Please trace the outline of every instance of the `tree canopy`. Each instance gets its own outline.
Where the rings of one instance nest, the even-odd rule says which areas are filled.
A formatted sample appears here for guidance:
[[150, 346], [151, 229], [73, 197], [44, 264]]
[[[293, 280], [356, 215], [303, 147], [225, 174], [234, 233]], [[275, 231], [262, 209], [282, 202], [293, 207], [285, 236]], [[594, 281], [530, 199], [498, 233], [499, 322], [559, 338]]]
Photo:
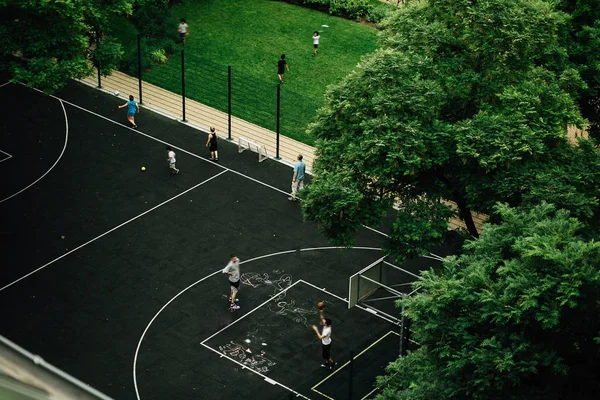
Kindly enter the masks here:
[[70, 78], [81, 78], [89, 75], [94, 65], [101, 64], [103, 71], [107, 74], [115, 68], [122, 53], [121, 46], [108, 34], [109, 19], [115, 15], [131, 15], [134, 0], [68, 0], [64, 1], [36, 0], [21, 1], [13, 0], [0, 0], [0, 61], [3, 67], [10, 70], [14, 80], [49, 91], [57, 90]]
[[572, 67], [560, 35], [569, 17], [543, 0], [491, 0], [483, 2], [468, 0], [422, 0], [408, 3], [384, 22], [381, 37], [382, 49], [364, 59], [354, 72], [328, 91], [325, 104], [308, 130], [318, 138], [314, 180], [303, 195], [304, 218], [317, 222], [325, 234], [336, 244], [349, 245], [360, 225], [377, 223], [394, 202], [400, 209], [390, 237], [390, 250], [401, 259], [426, 252], [432, 244], [443, 239], [452, 210], [440, 200], [446, 199], [454, 202], [471, 235], [479, 235], [471, 217], [471, 210], [489, 213], [498, 200], [516, 206], [527, 200], [540, 202], [540, 194], [551, 194], [555, 200], [567, 199], [585, 206], [588, 218], [597, 213], [597, 191], [588, 189], [589, 181], [598, 183], [598, 174], [590, 172], [579, 182], [579, 176], [570, 177], [574, 182], [562, 186], [568, 193], [554, 193], [547, 185], [557, 177], [565, 177], [564, 163], [574, 166], [577, 162], [587, 170], [597, 162], [599, 152], [592, 146], [572, 146], [566, 136], [567, 123], [582, 126], [585, 122], [576, 103], [577, 90], [586, 87], [577, 69]]
[[527, 210], [498, 205], [496, 211], [501, 223], [484, 227], [481, 237], [467, 244], [463, 255], [446, 258], [441, 271], [425, 271], [416, 285], [422, 289], [413, 297], [401, 301], [412, 321], [414, 340], [421, 345], [418, 349], [388, 366], [389, 375], [379, 379], [385, 389], [378, 399], [596, 399], [600, 384], [600, 307], [598, 301], [600, 294], [600, 243], [579, 236], [584, 224], [546, 202]]

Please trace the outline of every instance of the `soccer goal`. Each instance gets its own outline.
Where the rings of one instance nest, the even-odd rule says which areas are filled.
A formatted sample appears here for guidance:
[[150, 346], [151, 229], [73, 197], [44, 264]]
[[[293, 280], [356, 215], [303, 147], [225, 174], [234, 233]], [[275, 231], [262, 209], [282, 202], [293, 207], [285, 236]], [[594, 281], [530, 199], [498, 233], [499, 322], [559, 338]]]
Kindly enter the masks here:
[[419, 276], [407, 270], [392, 264], [386, 261], [386, 257], [382, 257], [353, 275], [349, 278], [349, 308], [360, 305], [372, 313], [379, 314], [395, 321], [401, 322], [400, 314], [400, 310], [396, 308], [395, 302], [404, 296], [410, 296], [419, 289], [413, 289], [412, 285], [419, 277]]
[[242, 153], [243, 151], [248, 150], [258, 153], [259, 159], [259, 163], [269, 158], [267, 153], [266, 146], [258, 143], [249, 139], [241, 136], [238, 140], [238, 153]]

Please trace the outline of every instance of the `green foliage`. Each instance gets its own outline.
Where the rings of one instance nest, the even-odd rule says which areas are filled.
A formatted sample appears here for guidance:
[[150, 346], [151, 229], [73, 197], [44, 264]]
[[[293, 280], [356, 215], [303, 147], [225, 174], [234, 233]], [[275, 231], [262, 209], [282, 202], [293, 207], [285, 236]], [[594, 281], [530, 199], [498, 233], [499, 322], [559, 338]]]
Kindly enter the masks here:
[[331, 243], [340, 246], [350, 246], [354, 235], [361, 226], [363, 220], [359, 215], [367, 210], [370, 215], [376, 215], [379, 219], [385, 214], [386, 209], [382, 207], [372, 207], [380, 205], [364, 197], [358, 189], [356, 183], [352, 181], [350, 176], [342, 173], [336, 174], [323, 174], [319, 176], [319, 184], [308, 186], [300, 192], [299, 196], [307, 199], [301, 203], [305, 218], [315, 221], [319, 224], [319, 228], [329, 236], [333, 237], [332, 233], [337, 233]]
[[[565, 157], [598, 157], [597, 151], [564, 151], [570, 146], [566, 136], [566, 124], [584, 125], [584, 121], [569, 89], [585, 86], [576, 70], [569, 65], [559, 34], [567, 19], [564, 13], [553, 10], [552, 4], [536, 0], [474, 2], [470, 0], [410, 2], [393, 13], [382, 24], [381, 40], [384, 48], [365, 58], [356, 70], [327, 92], [325, 105], [308, 131], [320, 139], [318, 147], [320, 156], [315, 166], [316, 175], [345, 170], [366, 198], [382, 201], [393, 198], [406, 205], [424, 198], [434, 202], [443, 199], [454, 201], [471, 235], [478, 234], [471, 216], [471, 208], [489, 214], [497, 200], [515, 206], [533, 198], [528, 194], [548, 192], [542, 186], [554, 179], [564, 180], [567, 175]], [[560, 188], [571, 192], [555, 193], [550, 198], [574, 201], [558, 205], [575, 211], [576, 204], [586, 205], [586, 217], [598, 216], [596, 193], [579, 184], [565, 185]], [[415, 243], [409, 244], [399, 235], [392, 235], [389, 247], [399, 257], [414, 253]], [[435, 223], [424, 227], [424, 247], [432, 236], [430, 230], [435, 227], [443, 237], [446, 231], [444, 225]], [[413, 232], [412, 218], [400, 219], [395, 230]], [[373, 217], [362, 211], [357, 217], [365, 221]], [[587, 174], [585, 182], [590, 185], [597, 175]], [[596, 165], [589, 158], [584, 165]], [[544, 180], [533, 179], [544, 175]]]
[[145, 0], [137, 3], [132, 15], [131, 20], [137, 28], [145, 37], [159, 39], [167, 37], [173, 37], [177, 27], [169, 26], [171, 10], [168, 0]]
[[[281, 53], [285, 51], [290, 69], [281, 88], [281, 134], [312, 145], [315, 138], [306, 134], [306, 126], [314, 117], [323, 100], [327, 86], [338, 81], [355, 67], [362, 55], [373, 51], [377, 46], [377, 29], [303, 7], [297, 7], [281, 2], [250, 0], [241, 4], [227, 0], [213, 0], [209, 2], [184, 2], [172, 9], [169, 25], [171, 35], [176, 35], [180, 17], [185, 17], [191, 30], [185, 46], [186, 76], [186, 93], [188, 97], [223, 111], [227, 111], [227, 65], [232, 66], [232, 115], [272, 130], [276, 129], [276, 63]], [[148, 70], [150, 61], [144, 60], [144, 80], [176, 93], [181, 90], [180, 45], [175, 45], [176, 52], [166, 63]], [[113, 30], [122, 40], [126, 51], [122, 69], [137, 74], [136, 34], [125, 28], [121, 20], [116, 20]], [[314, 57], [311, 37], [315, 30], [322, 30], [319, 54]], [[227, 21], [227, 23], [207, 23], [207, 21]], [[321, 28], [324, 23], [331, 28]]]
[[598, 299], [600, 295], [600, 243], [593, 240], [587, 241], [578, 236], [583, 225], [564, 211], [543, 203], [528, 210], [521, 210], [502, 205], [496, 207], [500, 224], [486, 226], [481, 237], [467, 244], [463, 256], [446, 258], [443, 271], [425, 271], [417, 285], [421, 290], [413, 297], [402, 301], [412, 322], [415, 340], [421, 344], [421, 348], [387, 366], [389, 375], [378, 380], [386, 387], [378, 399], [590, 399], [595, 397], [600, 386], [596, 378], [600, 372], [600, 324]]
[[[104, 72], [108, 73], [111, 67], [115, 66], [121, 54], [119, 46], [106, 32], [109, 19], [114, 16], [131, 14], [133, 0], [103, 0], [89, 1], [77, 0], [65, 2], [41, 1], [24, 1], [7, 0], [0, 3], [0, 58], [12, 72], [13, 80], [51, 92], [61, 87], [70, 78], [81, 78], [91, 73], [92, 66], [88, 61], [96, 62], [101, 61], [106, 67]], [[17, 61], [10, 62], [11, 58]]]
[[157, 49], [153, 51], [152, 50], [151, 56], [152, 54], [153, 60], [154, 62], [158, 64], [162, 64], [166, 62], [167, 61], [167, 57], [164, 50], [162, 49]]
[[400, 205], [400, 209], [394, 222], [390, 235], [392, 239], [388, 251], [391, 255], [395, 256], [395, 261], [399, 263], [408, 259], [428, 254], [434, 246], [441, 244], [446, 237], [441, 233], [448, 229], [448, 220], [454, 213], [451, 208], [444, 204], [436, 201], [429, 201], [424, 198], [419, 198], [421, 199], [409, 201]]
[[101, 65], [100, 71], [104, 76], [108, 76], [112, 70], [119, 68], [118, 62], [123, 56], [124, 52], [120, 43], [115, 38], [109, 37], [98, 44], [94, 52], [92, 53], [91, 58], [92, 63], [96, 66]]
[[358, 19], [368, 14], [370, 9], [370, 4], [365, 0], [330, 0], [329, 9], [329, 13], [333, 15], [339, 16], [343, 16], [347, 17], [351, 19]]
[[597, 50], [600, 45], [600, 2], [596, 0], [591, 1], [571, 0], [561, 0], [557, 2], [557, 7], [570, 15], [568, 22], [565, 26], [561, 37], [569, 55], [569, 62], [578, 72], [585, 83], [576, 89], [579, 96], [579, 104], [583, 114], [590, 123], [588, 131], [596, 140], [600, 139], [600, 55]]
[[339, 16], [351, 19], [357, 20], [364, 17], [371, 22], [379, 22], [383, 17], [385, 6], [381, 7], [377, 7], [377, 11], [373, 12], [375, 8], [368, 0], [282, 0], [289, 3], [303, 6], [327, 12], [332, 15]]

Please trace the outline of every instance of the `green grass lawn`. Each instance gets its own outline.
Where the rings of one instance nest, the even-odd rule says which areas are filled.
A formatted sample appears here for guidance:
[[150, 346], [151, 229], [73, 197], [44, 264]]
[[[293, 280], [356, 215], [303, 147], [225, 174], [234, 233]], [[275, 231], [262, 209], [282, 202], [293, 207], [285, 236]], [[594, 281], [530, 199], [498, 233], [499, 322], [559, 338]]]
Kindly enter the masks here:
[[[186, 65], [186, 96], [222, 110], [227, 110], [227, 65], [232, 66], [233, 84], [233, 114], [270, 129], [275, 129], [277, 70], [276, 66], [280, 55], [285, 52], [290, 69], [281, 88], [281, 133], [310, 144], [314, 141], [304, 133], [307, 124], [314, 118], [316, 111], [323, 103], [323, 96], [328, 85], [338, 82], [356, 66], [362, 55], [374, 51], [377, 46], [377, 30], [371, 27], [314, 10], [277, 1], [261, 0], [185, 0], [173, 8], [171, 17], [174, 37], [176, 37], [179, 18], [186, 18], [190, 31], [185, 49]], [[169, 90], [180, 93], [180, 54], [175, 53], [168, 62], [144, 73], [144, 80], [161, 86]], [[313, 56], [312, 34], [316, 30], [322, 31], [318, 55]]]

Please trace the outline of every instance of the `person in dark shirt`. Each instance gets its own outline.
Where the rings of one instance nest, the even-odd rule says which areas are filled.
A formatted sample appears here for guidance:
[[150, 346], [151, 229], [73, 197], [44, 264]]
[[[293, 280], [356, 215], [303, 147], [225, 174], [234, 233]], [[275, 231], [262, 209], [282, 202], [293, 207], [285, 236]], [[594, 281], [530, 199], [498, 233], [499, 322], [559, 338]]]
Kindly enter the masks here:
[[217, 138], [216, 131], [214, 127], [211, 127], [210, 130], [207, 140], [206, 145], [209, 149], [211, 154], [211, 158], [210, 159], [214, 161], [218, 161], [218, 153]]
[[289, 67], [286, 61], [285, 60], [285, 54], [282, 54], [279, 61], [278, 62], [278, 72], [277, 72], [280, 83], [283, 83], [284, 75], [286, 69], [289, 73]]

